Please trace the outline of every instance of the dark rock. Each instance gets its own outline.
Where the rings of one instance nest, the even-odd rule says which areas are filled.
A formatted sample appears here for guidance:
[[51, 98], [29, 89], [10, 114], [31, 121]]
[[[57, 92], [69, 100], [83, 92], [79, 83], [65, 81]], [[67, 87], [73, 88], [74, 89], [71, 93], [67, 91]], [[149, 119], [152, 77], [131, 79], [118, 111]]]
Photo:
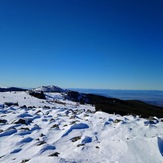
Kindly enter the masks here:
[[30, 109], [34, 108], [32, 106], [28, 106], [29, 110]]
[[6, 155], [2, 155], [1, 157], [0, 155], [0, 159], [4, 157]]
[[19, 108], [28, 108], [26, 107], [28, 106], [24, 105]]
[[46, 136], [42, 133], [41, 132], [40, 137]]
[[51, 157], [59, 157], [57, 156], [61, 153], [56, 152], [55, 153], [48, 155]]
[[25, 163], [29, 161], [31, 159], [24, 159], [24, 161], [23, 159], [21, 163]]
[[51, 128], [54, 128], [58, 130], [60, 129], [58, 124], [54, 124]]
[[122, 121], [122, 120], [117, 119], [113, 122], [116, 123], [118, 123]]
[[18, 101], [17, 103], [9, 102], [6, 102], [3, 104], [9, 107], [12, 106], [18, 106]]
[[13, 123], [18, 124], [23, 124], [28, 125], [28, 122], [27, 121], [23, 119], [19, 119], [19, 120]]
[[76, 136], [78, 137], [74, 137], [70, 139], [72, 142], [75, 142], [81, 139], [81, 136]]
[[16, 124], [26, 124], [26, 121], [23, 119], [19, 119], [19, 120], [14, 123]]
[[84, 144], [78, 144], [77, 147], [80, 147], [86, 145]]
[[70, 119], [75, 119], [76, 116], [71, 116]]
[[91, 114], [95, 113], [95, 111], [91, 111], [89, 108], [86, 112], [87, 113], [93, 113]]
[[42, 144], [46, 144], [46, 142], [45, 141], [42, 141], [38, 142], [37, 146], [44, 145]]
[[43, 113], [41, 112], [43, 111], [39, 110], [34, 114]]
[[29, 91], [29, 95], [30, 95], [39, 99], [46, 99], [45, 95], [43, 91], [39, 92]]
[[75, 123], [80, 121], [76, 120], [75, 121], [71, 121], [70, 124], [71, 125], [75, 124]]
[[50, 122], [55, 122], [55, 119], [52, 118], [51, 117]]
[[3, 124], [7, 123], [7, 120], [3, 119], [0, 119], [0, 123], [4, 123]]
[[20, 130], [29, 131], [30, 131], [30, 129], [26, 127], [21, 127]]
[[48, 106], [44, 106], [45, 109], [50, 109], [50, 107]]

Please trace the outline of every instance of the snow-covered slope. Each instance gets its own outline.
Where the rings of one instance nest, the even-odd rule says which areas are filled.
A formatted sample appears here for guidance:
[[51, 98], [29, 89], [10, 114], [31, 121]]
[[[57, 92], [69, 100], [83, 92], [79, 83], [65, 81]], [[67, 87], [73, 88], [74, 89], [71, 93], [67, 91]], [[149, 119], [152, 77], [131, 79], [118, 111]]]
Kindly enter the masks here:
[[[24, 162], [35, 163], [45, 162], [52, 163], [119, 163], [159, 163], [163, 162], [163, 123], [161, 119], [154, 118], [149, 121], [140, 117], [114, 115], [101, 112], [95, 112], [95, 108], [90, 105], [84, 105], [64, 99], [64, 96], [60, 93], [46, 93], [47, 100], [41, 100], [31, 96], [26, 92], [5, 92], [0, 94], [0, 162], [7, 163], [11, 162], [16, 163]], [[3, 104], [6, 102], [18, 102], [18, 106], [8, 106]]]
[[67, 91], [59, 87], [51, 85], [52, 86], [43, 86], [36, 88], [32, 89], [37, 92], [37, 91], [41, 92], [39, 91], [48, 92], [61, 92], [59, 93]]

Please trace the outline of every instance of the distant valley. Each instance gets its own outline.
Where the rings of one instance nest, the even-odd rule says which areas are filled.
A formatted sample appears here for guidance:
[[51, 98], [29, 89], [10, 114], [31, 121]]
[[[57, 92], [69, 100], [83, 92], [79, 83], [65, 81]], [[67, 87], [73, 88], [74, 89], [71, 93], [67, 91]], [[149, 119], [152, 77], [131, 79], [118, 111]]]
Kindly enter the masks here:
[[72, 88], [71, 90], [73, 90], [84, 93], [89, 93], [93, 94], [100, 95], [107, 97], [120, 98], [118, 99], [127, 100], [138, 100], [146, 102], [150, 104], [151, 104], [163, 107], [163, 91], [151, 90], [124, 90], [108, 89], [76, 89]]

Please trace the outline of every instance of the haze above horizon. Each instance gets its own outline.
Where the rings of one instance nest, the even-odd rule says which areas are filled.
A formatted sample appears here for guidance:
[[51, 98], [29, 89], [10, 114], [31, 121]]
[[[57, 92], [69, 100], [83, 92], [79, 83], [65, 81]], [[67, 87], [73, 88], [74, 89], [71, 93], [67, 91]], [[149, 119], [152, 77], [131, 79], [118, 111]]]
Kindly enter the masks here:
[[163, 23], [162, 19], [163, 13], [163, 0], [157, 0], [142, 1], [118, 0], [68, 0], [45, 0], [14, 0], [0, 0], [0, 58], [1, 62], [0, 67], [0, 86], [35, 87], [43, 85], [56, 85], [65, 88], [81, 88], [104, 89], [150, 90], [163, 90], [163, 63]]

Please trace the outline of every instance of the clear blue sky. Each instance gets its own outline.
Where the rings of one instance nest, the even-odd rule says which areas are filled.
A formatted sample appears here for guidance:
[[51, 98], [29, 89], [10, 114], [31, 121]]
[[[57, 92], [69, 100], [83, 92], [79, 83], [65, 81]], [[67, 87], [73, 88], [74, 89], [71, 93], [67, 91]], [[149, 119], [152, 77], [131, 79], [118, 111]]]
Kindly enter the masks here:
[[67, 88], [101, 88], [124, 89], [152, 89], [163, 90], [163, 0], [137, 0], [133, 1], [129, 0], [0, 0], [0, 86], [8, 86], [33, 87], [43, 85], [50, 85], [52, 84]]

